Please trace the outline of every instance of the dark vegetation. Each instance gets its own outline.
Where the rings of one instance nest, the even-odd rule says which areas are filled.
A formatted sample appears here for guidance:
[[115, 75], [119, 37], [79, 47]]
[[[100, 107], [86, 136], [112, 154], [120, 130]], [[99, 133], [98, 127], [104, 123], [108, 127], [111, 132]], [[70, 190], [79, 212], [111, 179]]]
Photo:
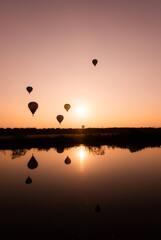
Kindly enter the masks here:
[[35, 147], [38, 148], [48, 148], [52, 147], [61, 148], [71, 147], [75, 145], [83, 144], [89, 146], [97, 146], [106, 145], [115, 147], [128, 148], [133, 152], [142, 149], [146, 147], [161, 147], [161, 128], [97, 128], [75, 129], [59, 129], [61, 128], [53, 129], [47, 129], [25, 128], [13, 128], [15, 129], [7, 128], [6, 129], [0, 128], [0, 149], [20, 149], [22, 148], [27, 149]]

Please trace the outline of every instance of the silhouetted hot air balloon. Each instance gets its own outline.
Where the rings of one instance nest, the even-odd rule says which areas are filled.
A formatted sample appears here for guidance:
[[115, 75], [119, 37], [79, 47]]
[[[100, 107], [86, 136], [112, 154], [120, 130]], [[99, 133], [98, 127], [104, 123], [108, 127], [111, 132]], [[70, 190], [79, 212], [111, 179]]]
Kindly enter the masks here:
[[34, 169], [38, 167], [38, 163], [34, 156], [32, 156], [30, 160], [27, 165], [28, 165], [29, 170], [30, 169]]
[[38, 108], [38, 103], [34, 102], [30, 102], [28, 105], [28, 107], [33, 115], [34, 115], [34, 114]]
[[62, 120], [63, 122], [64, 116], [62, 115], [57, 115], [56, 120], [57, 118], [57, 120], [61, 125]]
[[92, 62], [94, 66], [96, 66], [98, 62], [98, 60], [97, 59], [93, 59]]
[[65, 104], [64, 107], [66, 110], [67, 111], [71, 108], [70, 104]]
[[64, 162], [66, 163], [64, 164], [68, 164], [67, 165], [71, 163], [71, 161], [69, 157], [67, 156]]
[[26, 87], [26, 91], [27, 90], [29, 94], [33, 91], [33, 88], [31, 86], [27, 86], [29, 87]]
[[32, 179], [29, 177], [28, 177], [25, 182], [27, 184], [31, 184], [32, 183]]

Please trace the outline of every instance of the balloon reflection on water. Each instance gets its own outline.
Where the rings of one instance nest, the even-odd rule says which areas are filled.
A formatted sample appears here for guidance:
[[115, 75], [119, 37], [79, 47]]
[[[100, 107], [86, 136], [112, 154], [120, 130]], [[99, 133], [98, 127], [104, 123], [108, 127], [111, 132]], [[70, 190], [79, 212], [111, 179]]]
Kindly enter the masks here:
[[[93, 147], [82, 145], [81, 145], [69, 150], [69, 148], [68, 147], [69, 155], [67, 155], [64, 161], [65, 164], [67, 165], [71, 165], [72, 163], [71, 158], [76, 158], [77, 165], [79, 168], [80, 172], [84, 172], [85, 168], [85, 167], [88, 163], [88, 157], [90, 160], [90, 156], [91, 154], [98, 155], [104, 155], [105, 153], [105, 146], [97, 147]], [[34, 155], [32, 155], [32, 156], [27, 164], [27, 167], [32, 171], [38, 167], [38, 162]], [[58, 154], [63, 154], [63, 153], [66, 148], [62, 146], [58, 146], [55, 150]], [[26, 184], [31, 184], [32, 182], [32, 180], [29, 176], [26, 180]], [[75, 162], [74, 160], [73, 163]]]
[[71, 159], [67, 156], [64, 162], [66, 162], [64, 163], [68, 165], [71, 164]]
[[34, 156], [32, 154], [32, 156], [29, 162], [28, 161], [28, 165], [27, 165], [29, 169], [34, 169], [38, 167], [38, 163]]
[[28, 178], [26, 180], [26, 184], [31, 184], [32, 183], [32, 179], [28, 176]]

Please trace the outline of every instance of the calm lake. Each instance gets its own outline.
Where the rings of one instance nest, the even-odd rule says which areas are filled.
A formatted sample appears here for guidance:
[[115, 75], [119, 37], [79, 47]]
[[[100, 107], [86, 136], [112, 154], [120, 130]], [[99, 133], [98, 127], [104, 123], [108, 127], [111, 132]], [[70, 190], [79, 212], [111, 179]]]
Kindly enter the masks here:
[[143, 150], [135, 152], [130, 152], [129, 149], [114, 148], [105, 146], [97, 147], [87, 147], [83, 145], [66, 149], [61, 148], [57, 149], [52, 149], [8, 150], [0, 150], [0, 226], [2, 231], [8, 229], [17, 234], [21, 232], [32, 233], [53, 233], [57, 240], [67, 235], [71, 239], [88, 239], [93, 236], [102, 236], [106, 234], [112, 239], [119, 239], [121, 233], [121, 229], [134, 228], [134, 226], [141, 229], [154, 226], [161, 226], [161, 148], [147, 148]]

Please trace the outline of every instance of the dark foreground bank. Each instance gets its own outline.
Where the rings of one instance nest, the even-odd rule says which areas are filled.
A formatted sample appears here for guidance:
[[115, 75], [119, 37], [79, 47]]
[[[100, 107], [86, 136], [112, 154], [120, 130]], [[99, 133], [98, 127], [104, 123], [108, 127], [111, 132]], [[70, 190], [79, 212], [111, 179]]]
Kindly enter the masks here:
[[161, 143], [161, 128], [98, 128], [76, 129], [38, 129], [32, 128], [12, 129], [6, 128], [8, 129], [0, 129], [0, 149], [11, 149], [24, 148], [29, 149], [34, 147], [39, 148], [61, 147], [61, 146], [65, 148], [81, 144], [93, 146], [107, 145], [125, 148], [129, 148], [131, 151], [135, 151], [140, 150], [146, 147], [160, 147]]

